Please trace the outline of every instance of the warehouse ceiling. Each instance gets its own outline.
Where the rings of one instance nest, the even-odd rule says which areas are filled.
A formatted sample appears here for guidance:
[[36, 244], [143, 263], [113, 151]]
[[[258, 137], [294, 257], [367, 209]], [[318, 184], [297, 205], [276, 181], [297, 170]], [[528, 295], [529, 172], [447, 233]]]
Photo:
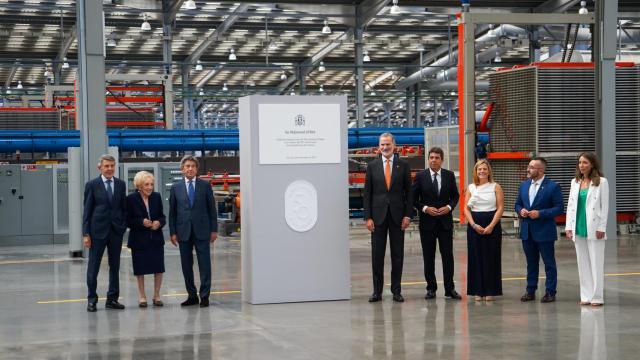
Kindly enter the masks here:
[[[439, 48], [456, 46], [457, 42], [456, 13], [460, 11], [460, 1], [430, 0], [399, 0], [400, 13], [391, 13], [392, 0], [254, 1], [222, 1], [196, 0], [196, 10], [186, 9], [184, 0], [104, 0], [104, 33], [106, 45], [106, 72], [113, 74], [163, 74], [163, 22], [170, 24], [172, 35], [172, 71], [176, 92], [182, 91], [182, 75], [189, 73], [190, 92], [205, 91], [207, 95], [221, 93], [225, 83], [231, 93], [254, 88], [254, 92], [273, 93], [288, 93], [297, 86], [296, 76], [304, 75], [308, 93], [316, 93], [322, 88], [327, 93], [352, 93], [354, 86], [354, 29], [359, 20], [363, 26], [363, 45], [372, 61], [364, 63], [365, 86], [368, 96], [379, 96], [385, 92], [398, 92], [397, 85], [407, 75], [418, 71], [419, 57], [428, 58]], [[41, 88], [46, 81], [45, 72], [57, 83], [73, 84], [77, 67], [77, 47], [75, 22], [76, 2], [67, 0], [13, 0], [0, 2], [0, 87], [15, 88], [19, 81], [25, 87]], [[471, 10], [481, 12], [546, 12], [561, 11], [578, 12], [579, 0], [473, 0]], [[506, 66], [529, 63], [529, 48], [517, 44], [503, 51], [500, 65], [491, 61], [480, 65], [479, 79], [485, 79], [487, 72], [497, 66]], [[629, 15], [623, 26], [630, 30], [640, 29], [640, 3], [636, 0], [619, 0], [620, 13]], [[542, 51], [564, 39], [550, 36], [541, 38]], [[146, 18], [152, 29], [144, 32], [140, 26]], [[638, 42], [624, 45], [628, 50], [638, 50]], [[328, 35], [322, 32], [325, 21], [332, 31]], [[481, 51], [495, 47], [495, 43], [486, 43]], [[231, 49], [237, 57], [233, 62], [228, 59]], [[563, 34], [563, 27], [550, 32]], [[327, 70], [319, 71], [320, 60]]]

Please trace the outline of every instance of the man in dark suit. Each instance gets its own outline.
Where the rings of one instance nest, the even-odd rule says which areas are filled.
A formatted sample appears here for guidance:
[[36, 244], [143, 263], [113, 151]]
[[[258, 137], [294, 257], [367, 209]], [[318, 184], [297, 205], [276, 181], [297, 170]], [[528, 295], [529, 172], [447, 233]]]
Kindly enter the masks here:
[[89, 249], [89, 259], [87, 269], [88, 300], [87, 311], [93, 312], [97, 310], [96, 306], [98, 299], [97, 290], [97, 278], [103, 254], [106, 248], [108, 253], [109, 275], [109, 288], [107, 293], [106, 308], [113, 309], [122, 309], [126, 307], [118, 302], [119, 294], [119, 269], [123, 235], [126, 230], [126, 190], [124, 181], [114, 177], [116, 161], [112, 155], [102, 155], [98, 165], [101, 175], [97, 178], [86, 183], [84, 194], [83, 225], [83, 245]]
[[[170, 240], [174, 246], [179, 246], [183, 274], [188, 295], [188, 299], [180, 304], [184, 306], [195, 305], [199, 303], [201, 308], [209, 306], [209, 297], [211, 285], [211, 269], [210, 246], [217, 238], [217, 213], [215, 201], [211, 187], [209, 183], [196, 177], [199, 164], [195, 156], [187, 155], [181, 159], [180, 167], [184, 178], [174, 183], [170, 190], [170, 210], [169, 214]], [[198, 296], [194, 281], [193, 266], [193, 251], [195, 247], [200, 277], [200, 300]]]
[[527, 286], [525, 294], [520, 298], [523, 302], [535, 300], [535, 292], [537, 288], [539, 272], [539, 260], [541, 256], [545, 264], [546, 281], [546, 292], [540, 302], [546, 303], [555, 301], [557, 281], [557, 270], [554, 252], [554, 243], [557, 239], [557, 232], [555, 217], [563, 213], [563, 197], [559, 185], [545, 176], [547, 161], [541, 157], [535, 157], [530, 162], [527, 169], [529, 178], [521, 184], [515, 204], [515, 210], [520, 218], [520, 235], [527, 262]]
[[434, 147], [429, 150], [428, 157], [429, 168], [417, 174], [412, 188], [415, 207], [419, 213], [420, 222], [419, 227], [423, 256], [424, 274], [427, 283], [425, 299], [432, 299], [436, 297], [437, 285], [435, 274], [435, 264], [436, 242], [438, 242], [442, 261], [445, 293], [445, 297], [458, 300], [462, 298], [456, 291], [453, 279], [454, 269], [453, 242], [453, 218], [451, 213], [459, 201], [459, 192], [454, 173], [441, 167], [445, 152], [440, 147]]
[[364, 193], [364, 217], [367, 229], [371, 232], [373, 283], [373, 293], [369, 299], [369, 303], [380, 301], [383, 288], [384, 262], [388, 234], [390, 245], [392, 270], [391, 271], [391, 289], [394, 301], [403, 303], [404, 299], [401, 294], [401, 281], [404, 253], [404, 231], [409, 225], [412, 208], [411, 195], [411, 179], [409, 165], [395, 154], [395, 139], [391, 133], [383, 133], [379, 138], [379, 149], [382, 155], [371, 162], [367, 165]]

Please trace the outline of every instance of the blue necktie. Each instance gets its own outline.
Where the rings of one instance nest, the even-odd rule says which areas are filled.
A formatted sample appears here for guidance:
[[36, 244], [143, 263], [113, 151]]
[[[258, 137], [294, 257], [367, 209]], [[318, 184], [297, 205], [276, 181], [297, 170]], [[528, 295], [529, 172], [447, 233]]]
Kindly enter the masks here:
[[194, 181], [190, 180], [188, 186], [188, 194], [190, 206], [193, 207], [194, 203], [194, 196], [195, 194], [193, 182]]
[[109, 201], [111, 202], [113, 198], [113, 192], [111, 184], [112, 180], [110, 179], [109, 179], [106, 181], [107, 185], [107, 192]]

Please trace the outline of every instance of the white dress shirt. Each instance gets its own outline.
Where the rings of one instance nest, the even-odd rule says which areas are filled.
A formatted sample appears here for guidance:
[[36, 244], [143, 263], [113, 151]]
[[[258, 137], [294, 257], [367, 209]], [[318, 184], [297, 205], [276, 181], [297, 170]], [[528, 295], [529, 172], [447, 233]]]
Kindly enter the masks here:
[[[438, 182], [438, 194], [440, 193], [442, 186], [442, 178], [441, 174], [442, 172], [442, 168], [437, 171], [437, 172], [429, 168], [432, 183], [433, 181], [434, 175], [435, 175]], [[428, 206], [424, 206], [422, 210], [425, 214], [428, 207]], [[450, 212], [452, 209], [450, 205], [446, 205], [449, 209]]]

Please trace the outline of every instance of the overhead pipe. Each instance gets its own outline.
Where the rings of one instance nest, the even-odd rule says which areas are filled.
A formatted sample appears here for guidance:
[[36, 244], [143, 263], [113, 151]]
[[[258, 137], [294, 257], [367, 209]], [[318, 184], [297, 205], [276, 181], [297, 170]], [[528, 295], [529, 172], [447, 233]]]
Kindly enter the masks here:
[[[420, 82], [423, 77], [433, 76], [440, 71], [450, 71], [454, 69], [457, 62], [458, 55], [458, 51], [456, 50], [449, 55], [445, 55], [431, 63], [427, 68], [418, 71], [408, 76], [396, 84], [396, 88], [401, 90]], [[476, 39], [476, 48], [480, 48], [484, 45], [481, 43], [490, 41], [500, 36], [518, 37], [527, 34], [526, 30], [519, 27], [507, 24], [505, 24], [493, 29], [495, 35], [489, 35], [489, 31]]]
[[[109, 146], [116, 146], [123, 151], [182, 151], [239, 150], [239, 134], [237, 129], [208, 129], [206, 130], [112, 130], [107, 132], [109, 140]], [[66, 152], [68, 147], [80, 147], [79, 131], [73, 130], [24, 130], [20, 131], [2, 130], [0, 134], [0, 153], [12, 153], [18, 150], [22, 152]], [[378, 136], [384, 132], [390, 132], [394, 134], [398, 145], [424, 145], [424, 128], [360, 128], [348, 130], [348, 148], [359, 148], [374, 147], [378, 145]]]

